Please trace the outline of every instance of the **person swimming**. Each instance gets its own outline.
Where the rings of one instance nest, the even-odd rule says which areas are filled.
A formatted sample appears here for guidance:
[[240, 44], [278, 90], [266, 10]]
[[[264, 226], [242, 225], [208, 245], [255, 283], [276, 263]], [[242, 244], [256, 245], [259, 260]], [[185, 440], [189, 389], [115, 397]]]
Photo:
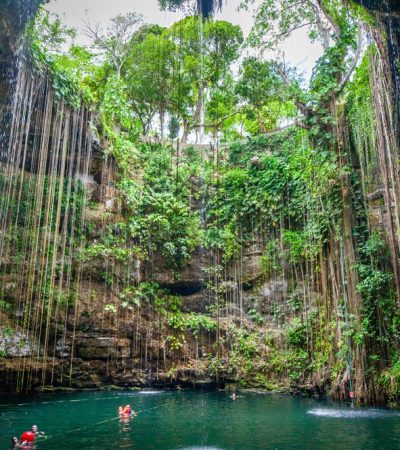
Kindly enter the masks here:
[[32, 425], [32, 432], [34, 433], [35, 437], [42, 436], [46, 435], [45, 434], [44, 432], [38, 430], [38, 429], [37, 425]]
[[121, 416], [129, 415], [126, 409], [126, 407], [124, 407], [120, 406], [118, 409], [118, 414]]
[[35, 447], [33, 442], [24, 442], [26, 443], [22, 443], [16, 448], [20, 448], [24, 450], [31, 450], [35, 449]]
[[132, 416], [136, 416], [137, 414], [131, 409], [130, 405], [127, 405], [123, 407], [121, 405], [118, 409], [118, 414], [121, 416], [129, 417]]
[[11, 449], [21, 448], [20, 447], [18, 438], [14, 436], [13, 438], [12, 436], [11, 443]]
[[21, 448], [32, 448], [34, 444], [35, 436], [34, 432], [30, 431], [26, 431], [21, 435], [20, 440], [20, 444], [19, 444]]

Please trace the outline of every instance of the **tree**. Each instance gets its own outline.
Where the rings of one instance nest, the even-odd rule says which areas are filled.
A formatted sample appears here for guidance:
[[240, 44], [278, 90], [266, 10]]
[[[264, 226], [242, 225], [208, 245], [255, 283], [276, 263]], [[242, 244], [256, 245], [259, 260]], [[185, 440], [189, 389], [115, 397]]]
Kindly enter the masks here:
[[334, 96], [339, 94], [351, 77], [359, 59], [362, 48], [362, 33], [355, 14], [349, 7], [334, 0], [281, 0], [264, 0], [257, 13], [254, 27], [249, 37], [249, 43], [263, 51], [269, 49], [274, 48], [288, 37], [296, 30], [302, 28], [307, 28], [309, 37], [312, 41], [317, 40], [321, 43], [324, 51], [323, 56], [318, 60], [313, 72], [310, 92], [312, 97], [305, 101], [304, 95], [298, 88], [298, 83], [291, 78], [283, 63], [280, 68], [281, 78], [291, 91], [299, 111], [308, 119], [316, 113], [321, 108], [326, 112], [327, 106]]
[[139, 118], [142, 126], [142, 131], [145, 136], [148, 132], [152, 122], [157, 112], [160, 119], [161, 129], [161, 133], [163, 136], [164, 128], [165, 114], [169, 108], [172, 79], [173, 54], [174, 44], [165, 34], [165, 29], [157, 26], [147, 26], [141, 28], [133, 37], [126, 70], [124, 72], [124, 76], [127, 85], [128, 95], [133, 109]]
[[41, 7], [36, 15], [35, 20], [33, 20], [27, 30], [27, 35], [31, 42], [30, 43], [33, 48], [36, 49], [40, 48], [42, 52], [45, 51], [47, 55], [56, 55], [60, 53], [64, 45], [69, 41], [74, 39], [76, 35], [76, 30], [62, 24], [62, 20], [55, 14], [50, 13]]
[[118, 15], [112, 19], [109, 27], [105, 30], [98, 24], [92, 26], [88, 20], [86, 23], [86, 33], [93, 41], [93, 46], [102, 52], [105, 58], [109, 60], [114, 67], [118, 78], [120, 78], [122, 68], [126, 61], [130, 50], [130, 42], [139, 25], [142, 21], [142, 16], [134, 12], [131, 12], [124, 15]]
[[234, 133], [233, 127], [237, 121], [237, 116], [240, 111], [238, 104], [238, 99], [234, 89], [235, 81], [231, 73], [227, 73], [219, 83], [211, 85], [209, 89], [207, 103], [205, 129], [211, 132], [214, 142], [216, 141], [219, 132], [222, 131], [225, 138], [232, 133]]
[[172, 93], [172, 103], [173, 113], [181, 119], [183, 126], [183, 143], [186, 141], [191, 130], [204, 126], [202, 113], [207, 91], [212, 87], [216, 87], [231, 71], [231, 65], [239, 57], [239, 49], [244, 37], [239, 27], [225, 21], [207, 22], [203, 24], [201, 20], [195, 17], [189, 17], [171, 26], [169, 30], [169, 35], [175, 45], [174, 68], [174, 89]]
[[[287, 90], [279, 73], [279, 69], [277, 64], [273, 62], [266, 62], [254, 57], [249, 57], [244, 60], [241, 68], [241, 72], [239, 80], [236, 86], [236, 92], [241, 99], [243, 111], [247, 120], [255, 121], [256, 125], [252, 131], [258, 133], [265, 133], [270, 129], [276, 127], [278, 115], [278, 106], [284, 107], [284, 103], [287, 103]], [[284, 108], [286, 114], [288, 111], [288, 107]]]

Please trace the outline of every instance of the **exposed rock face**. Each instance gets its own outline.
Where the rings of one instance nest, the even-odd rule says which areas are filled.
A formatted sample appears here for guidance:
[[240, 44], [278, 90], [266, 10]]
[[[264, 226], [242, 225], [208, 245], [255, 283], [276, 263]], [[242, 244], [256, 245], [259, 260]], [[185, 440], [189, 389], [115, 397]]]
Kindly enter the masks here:
[[211, 298], [207, 293], [205, 289], [201, 291], [187, 296], [182, 297], [182, 310], [188, 313], [192, 312], [199, 313], [203, 313], [207, 311], [207, 307], [211, 306], [212, 302]]
[[[55, 338], [55, 347], [48, 350], [48, 356], [53, 355], [39, 364], [29, 357], [38, 344], [34, 340], [21, 346], [23, 336], [16, 333], [11, 340], [0, 339], [0, 349], [7, 348], [7, 358], [0, 367], [0, 377], [4, 382], [4, 388], [10, 390], [17, 386], [19, 370], [31, 373], [30, 381], [32, 389], [39, 388], [44, 384], [55, 387], [90, 388], [99, 388], [109, 385], [124, 387], [155, 386], [214, 387], [230, 380], [229, 374], [220, 369], [218, 376], [210, 374], [209, 360], [216, 337], [214, 332], [198, 337], [186, 335], [183, 347], [178, 350], [171, 349], [166, 341], [161, 340], [156, 327], [148, 321], [145, 310], [138, 316], [132, 309], [120, 310], [117, 314], [106, 311], [106, 305], [120, 303], [112, 289], [106, 286], [100, 275], [104, 268], [83, 264], [78, 297], [78, 307], [76, 317], [73, 305], [67, 309], [66, 313], [52, 329], [51, 333]], [[227, 270], [227, 277], [221, 286], [227, 296], [226, 306], [221, 308], [221, 328], [228, 328], [232, 320], [231, 315], [239, 314], [235, 302], [241, 295], [244, 311], [257, 311], [273, 316], [272, 305], [286, 301], [287, 283], [283, 278], [262, 279], [260, 266], [261, 244], [251, 243], [242, 255], [248, 265], [242, 275], [247, 290], [243, 291], [236, 278], [234, 268]], [[189, 265], [178, 273], [173, 273], [157, 259], [158, 268], [153, 270], [151, 278], [181, 297], [183, 312], [205, 314], [214, 301], [207, 285], [209, 275], [206, 270], [211, 256], [202, 251], [196, 254]], [[245, 312], [242, 319], [251, 328], [251, 320]], [[27, 356], [22, 367], [18, 361], [18, 356]], [[146, 273], [142, 272], [141, 277], [145, 279]]]
[[19, 41], [27, 23], [33, 18], [40, 4], [44, 2], [44, 0], [2, 0], [0, 3], [0, 63], [9, 59], [9, 57], [15, 55], [18, 49], [20, 43]]
[[20, 332], [11, 332], [6, 328], [0, 328], [0, 355], [2, 355], [10, 358], [21, 357], [28, 357], [32, 356], [33, 352], [33, 345], [29, 338], [25, 335]]
[[[11, 107], [15, 82], [18, 75], [21, 45], [21, 36], [29, 20], [33, 18], [42, 0], [2, 0], [0, 3], [0, 128], [6, 129], [10, 126], [11, 118]], [[0, 161], [6, 160], [6, 151], [8, 144], [7, 136], [1, 136], [0, 141]]]
[[175, 273], [166, 265], [164, 259], [159, 255], [155, 254], [151, 262], [151, 265], [144, 265], [142, 268], [142, 273], [141, 277], [144, 279], [150, 279], [162, 285], [166, 285], [177, 290], [182, 290], [184, 294], [186, 289], [188, 294], [192, 292], [193, 293], [203, 288], [205, 282], [209, 277], [205, 269], [210, 265], [210, 256], [200, 248], [198, 251], [194, 253], [191, 259], [182, 270], [176, 271]]
[[400, 13], [400, 3], [396, 0], [388, 0], [384, 1], [378, 0], [353, 0], [354, 2], [359, 4], [369, 10], [376, 12], [388, 14]]
[[383, 1], [379, 0], [352, 0], [356, 3], [363, 6], [373, 14], [377, 21], [381, 23], [386, 35], [387, 49], [387, 54], [391, 71], [394, 95], [394, 102], [396, 111], [397, 125], [396, 123], [398, 143], [400, 140], [400, 2], [397, 0], [387, 0]]
[[93, 360], [98, 359], [107, 360], [111, 358], [127, 358], [132, 356], [131, 351], [132, 343], [130, 339], [126, 339], [110, 337], [98, 336], [91, 337], [86, 334], [77, 344], [77, 356], [83, 359]]

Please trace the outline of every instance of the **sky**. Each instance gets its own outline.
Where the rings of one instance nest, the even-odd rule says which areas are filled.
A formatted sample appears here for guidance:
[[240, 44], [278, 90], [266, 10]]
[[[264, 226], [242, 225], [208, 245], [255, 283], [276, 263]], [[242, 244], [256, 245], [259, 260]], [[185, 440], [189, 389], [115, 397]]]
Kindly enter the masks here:
[[[81, 28], [86, 15], [94, 22], [107, 23], [108, 19], [118, 14], [133, 11], [143, 14], [145, 22], [168, 26], [175, 22], [183, 17], [183, 12], [174, 12], [160, 11], [157, 0], [50, 0], [50, 3], [45, 7], [50, 11], [64, 16], [69, 25]], [[249, 33], [252, 23], [252, 12], [260, 0], [256, 0], [254, 5], [250, 11], [236, 11], [241, 0], [229, 0], [224, 3], [222, 10], [216, 14], [216, 18], [226, 20], [241, 26], [245, 34]]]
[[[160, 11], [157, 0], [51, 0], [46, 6], [46, 9], [61, 16], [65, 24], [78, 29], [78, 43], [87, 45], [88, 41], [83, 32], [85, 20], [89, 20], [91, 24], [99, 23], [106, 27], [109, 19], [119, 14], [123, 14], [130, 11], [134, 11], [143, 14], [145, 23], [155, 23], [166, 27], [183, 18], [183, 12], [174, 12]], [[321, 47], [317, 44], [310, 44], [304, 30], [296, 31], [283, 47], [284, 54], [288, 65], [297, 67], [300, 72], [304, 74], [305, 80], [309, 79], [314, 62], [321, 54]], [[262, 0], [256, 0], [248, 11], [238, 11], [238, 6], [242, 0], [224, 0], [222, 11], [217, 13], [215, 19], [225, 20], [241, 26], [246, 37], [251, 29], [255, 10]]]

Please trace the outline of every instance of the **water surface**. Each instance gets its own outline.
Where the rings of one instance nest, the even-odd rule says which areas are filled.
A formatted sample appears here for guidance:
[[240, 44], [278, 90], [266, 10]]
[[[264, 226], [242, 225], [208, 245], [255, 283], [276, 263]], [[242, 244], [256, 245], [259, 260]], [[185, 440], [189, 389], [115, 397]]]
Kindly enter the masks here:
[[[220, 450], [271, 449], [331, 449], [362, 450], [375, 449], [380, 450], [400, 448], [400, 412], [374, 408], [355, 408], [319, 400], [299, 398], [275, 394], [242, 393], [236, 401], [232, 401], [227, 393], [221, 392], [208, 393], [159, 391], [146, 390], [142, 391], [94, 392], [63, 394], [40, 394], [30, 399], [4, 398], [0, 400], [0, 450], [7, 449], [12, 435], [19, 435], [36, 423], [45, 432], [48, 438], [36, 441], [36, 449], [78, 450], [83, 449], [110, 450], [128, 448], [142, 450], [151, 449], [164, 450], [187, 449]], [[129, 403], [138, 414], [136, 418], [125, 420], [119, 419], [116, 413], [118, 406]]]

